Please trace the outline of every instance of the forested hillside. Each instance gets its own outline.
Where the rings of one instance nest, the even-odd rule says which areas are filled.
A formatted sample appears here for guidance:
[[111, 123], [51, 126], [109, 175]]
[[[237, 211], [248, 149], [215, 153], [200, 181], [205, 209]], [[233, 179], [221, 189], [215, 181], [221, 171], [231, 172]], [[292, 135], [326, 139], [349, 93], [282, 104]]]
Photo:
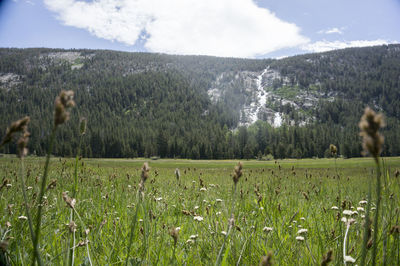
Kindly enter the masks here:
[[[258, 60], [193, 56], [180, 56], [95, 50], [23, 49], [0, 49], [0, 138], [4, 135], [7, 127], [11, 122], [25, 115], [31, 116], [29, 149], [31, 154], [44, 155], [52, 122], [54, 99], [61, 89], [71, 90], [75, 92], [76, 107], [72, 111], [71, 120], [59, 130], [54, 154], [64, 156], [74, 155], [78, 142], [78, 123], [80, 116], [88, 119], [88, 132], [83, 138], [83, 157], [174, 157], [199, 159], [252, 158], [270, 154], [276, 158], [324, 157], [331, 142], [339, 147], [339, 154], [347, 157], [360, 156], [361, 148], [357, 124], [366, 105], [385, 114], [386, 120], [384, 155], [400, 155], [400, 68], [400, 44], [376, 47], [347, 49], [317, 54], [304, 55], [277, 60]], [[15, 152], [15, 147], [9, 145], [4, 152]]]

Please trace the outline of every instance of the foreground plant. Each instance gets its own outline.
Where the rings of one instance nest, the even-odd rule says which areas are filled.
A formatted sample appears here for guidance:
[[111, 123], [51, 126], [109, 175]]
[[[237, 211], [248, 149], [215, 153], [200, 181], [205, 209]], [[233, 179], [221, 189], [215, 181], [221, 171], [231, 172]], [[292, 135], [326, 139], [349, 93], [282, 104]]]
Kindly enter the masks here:
[[[381, 171], [379, 160], [379, 157], [382, 150], [382, 146], [384, 142], [384, 137], [378, 131], [385, 126], [384, 120], [382, 114], [376, 114], [371, 108], [367, 107], [364, 112], [364, 114], [361, 118], [359, 125], [360, 129], [360, 134], [363, 138], [363, 155], [370, 154], [374, 158], [376, 166], [376, 206], [374, 221], [374, 231], [372, 241], [372, 265], [375, 265], [376, 260], [378, 229], [379, 211], [380, 207], [381, 187], [380, 181]], [[362, 250], [361, 265], [365, 265], [366, 255], [367, 251], [368, 233], [370, 226], [369, 214], [371, 207], [372, 182], [369, 182], [369, 189], [367, 203], [367, 207], [365, 216], [363, 245]]]
[[[17, 142], [17, 155], [20, 159], [21, 164], [20, 171], [21, 188], [23, 196], [25, 209], [29, 228], [31, 236], [31, 240], [34, 245], [36, 239], [33, 227], [33, 220], [31, 216], [30, 210], [26, 193], [25, 175], [24, 158], [28, 153], [28, 149], [27, 147], [29, 139], [30, 134], [28, 130], [28, 125], [31, 119], [27, 116], [15, 122], [13, 122], [9, 128], [7, 128], [6, 134], [1, 143], [0, 144], [0, 149], [4, 145], [12, 141], [14, 135], [20, 132], [22, 132], [20, 137]], [[38, 260], [38, 264], [41, 265], [43, 264], [41, 260], [39, 252], [35, 248], [34, 253]]]
[[[145, 183], [149, 176], [150, 167], [149, 166], [147, 162], [145, 162], [142, 167], [141, 170], [141, 180], [139, 184], [139, 188], [137, 196], [137, 201], [136, 208], [134, 216], [132, 220], [130, 235], [129, 242], [127, 250], [127, 255], [125, 263], [125, 265], [128, 265], [130, 254], [131, 247], [133, 240], [134, 233], [136, 228], [138, 212], [139, 211], [139, 207], [143, 205], [144, 197], [145, 196], [144, 191], [145, 187]], [[147, 223], [147, 219], [146, 218], [145, 223], [146, 224]], [[146, 214], [146, 211], [144, 211], [144, 214]], [[146, 243], [146, 238], [144, 242]], [[146, 232], [144, 235], [146, 236]]]
[[[80, 119], [79, 134], [80, 134], [79, 139], [79, 144], [77, 150], [75, 161], [74, 176], [74, 182], [72, 190], [72, 198], [76, 198], [76, 195], [78, 187], [78, 165], [80, 154], [80, 150], [82, 142], [82, 137], [85, 135], [86, 131], [86, 126], [87, 122], [85, 117]], [[68, 255], [69, 261], [68, 265], [73, 265], [74, 263], [74, 253], [76, 244], [75, 243], [75, 235], [76, 229], [74, 230], [70, 230], [71, 238], [70, 242], [69, 257]], [[75, 221], [75, 214], [74, 209], [71, 208], [70, 215], [70, 224], [75, 224], [74, 219]]]
[[228, 221], [228, 229], [226, 235], [225, 233], [224, 241], [218, 254], [215, 265], [219, 265], [221, 259], [222, 253], [224, 249], [226, 241], [228, 238], [230, 234], [231, 230], [234, 225], [234, 211], [236, 196], [237, 184], [239, 180], [243, 173], [242, 171], [243, 167], [242, 163], [240, 161], [234, 168], [234, 172], [232, 177], [234, 184], [234, 188], [232, 194], [232, 201], [231, 212], [230, 217]]
[[46, 182], [48, 173], [50, 158], [53, 148], [56, 132], [58, 127], [70, 119], [70, 114], [69, 109], [76, 105], [73, 99], [74, 94], [73, 91], [68, 91], [62, 90], [56, 98], [55, 102], [54, 119], [54, 123], [51, 134], [47, 153], [43, 176], [41, 182], [40, 190], [38, 200], [38, 208], [36, 218], [36, 226], [34, 244], [33, 246], [35, 251], [33, 256], [32, 265], [38, 257], [38, 264], [42, 265], [38, 256], [39, 254], [39, 250], [38, 246], [40, 239], [41, 224], [42, 214], [42, 209], [43, 205], [42, 202], [44, 194], [46, 190]]

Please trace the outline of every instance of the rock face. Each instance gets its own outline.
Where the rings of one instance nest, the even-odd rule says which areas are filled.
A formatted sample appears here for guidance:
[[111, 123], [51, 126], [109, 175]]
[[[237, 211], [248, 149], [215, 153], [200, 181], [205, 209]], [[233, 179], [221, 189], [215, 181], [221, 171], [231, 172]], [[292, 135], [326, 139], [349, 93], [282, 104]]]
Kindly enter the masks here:
[[[217, 77], [208, 91], [208, 94], [212, 102], [224, 101], [233, 98], [238, 98], [240, 113], [240, 117], [239, 126], [248, 126], [259, 120], [267, 121], [274, 127], [280, 127], [283, 123], [294, 124], [294, 120], [286, 116], [284, 109], [291, 108], [297, 110], [301, 117], [300, 124], [305, 124], [313, 118], [306, 115], [307, 109], [313, 108], [315, 104], [320, 98], [334, 99], [333, 95], [330, 98], [319, 94], [315, 91], [308, 91], [300, 90], [297, 85], [290, 81], [288, 77], [283, 76], [276, 70], [268, 66], [260, 72], [241, 71], [235, 72], [224, 72]], [[315, 86], [319, 85], [316, 82]]]

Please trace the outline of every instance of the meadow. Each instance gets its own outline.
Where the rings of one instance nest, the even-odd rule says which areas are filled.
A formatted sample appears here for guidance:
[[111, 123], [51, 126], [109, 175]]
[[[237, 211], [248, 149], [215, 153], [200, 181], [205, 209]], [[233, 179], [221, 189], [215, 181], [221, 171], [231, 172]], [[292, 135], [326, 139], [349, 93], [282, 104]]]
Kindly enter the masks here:
[[[223, 160], [219, 161], [121, 159], [51, 158], [42, 205], [43, 209], [39, 245], [39, 254], [44, 265], [135, 265], [139, 264], [148, 265], [259, 265], [311, 265], [320, 264], [341, 265], [353, 262], [360, 264], [363, 248], [364, 218], [369, 185], [375, 186], [377, 169], [373, 158], [280, 160], [264, 161], [241, 161], [243, 168], [234, 170], [240, 161]], [[44, 174], [45, 158], [25, 156], [22, 167], [20, 158], [10, 156], [0, 157], [1, 199], [0, 235], [3, 260], [13, 265], [31, 265], [34, 251], [30, 234], [20, 179], [23, 174], [28, 205], [33, 217], [39, 204], [40, 182]], [[378, 235], [376, 243], [368, 243], [365, 263], [370, 264], [372, 259], [371, 245], [376, 244], [377, 250], [375, 258], [377, 264], [400, 265], [400, 240], [399, 229], [400, 157], [380, 158], [381, 172], [381, 195], [379, 219]], [[375, 211], [376, 193], [373, 189], [371, 204], [371, 219]], [[237, 180], [236, 187], [233, 178], [236, 174]], [[146, 161], [150, 169], [143, 166]], [[374, 231], [369, 228], [369, 236]]]

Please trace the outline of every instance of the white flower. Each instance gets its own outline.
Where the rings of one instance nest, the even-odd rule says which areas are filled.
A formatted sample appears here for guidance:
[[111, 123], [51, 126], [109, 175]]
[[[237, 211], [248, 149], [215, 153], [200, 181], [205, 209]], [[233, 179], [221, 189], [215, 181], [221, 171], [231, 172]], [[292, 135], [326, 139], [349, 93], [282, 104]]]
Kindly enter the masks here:
[[25, 189], [30, 190], [33, 188], [30, 186], [29, 186]]
[[343, 213], [343, 215], [351, 216], [353, 213], [353, 211], [349, 210], [344, 210]]
[[193, 239], [194, 240], [198, 238], [198, 234], [194, 234], [196, 235], [192, 235], [191, 234], [190, 239]]
[[358, 212], [357, 211], [353, 211], [352, 214], [353, 215], [358, 215]]
[[264, 210], [264, 208], [262, 206], [258, 209], [263, 210]]
[[217, 202], [222, 202], [222, 199], [217, 198], [216, 201]]
[[194, 220], [199, 221], [203, 221], [204, 218], [200, 216], [194, 216]]
[[131, 188], [131, 185], [128, 185], [128, 188]]
[[297, 236], [296, 239], [298, 241], [304, 241], [304, 237], [300, 236]]
[[209, 187], [215, 187], [215, 184], [209, 184]]
[[191, 244], [195, 242], [191, 239], [189, 239], [185, 242], [188, 244]]
[[176, 227], [175, 229], [176, 231], [180, 231], [181, 229], [181, 227]]
[[305, 221], [305, 218], [303, 217], [301, 217], [300, 220]]
[[355, 223], [356, 220], [352, 218], [347, 219], [346, 217], [342, 217], [341, 221], [347, 224], [351, 224], [350, 225], [354, 223]]
[[331, 209], [334, 210], [338, 210], [340, 209], [336, 206], [332, 206]]
[[365, 200], [363, 200], [359, 202], [359, 205], [363, 205], [367, 204], [367, 201]]
[[208, 203], [208, 201], [204, 199], [203, 202], [204, 203]]
[[364, 211], [364, 208], [362, 207], [357, 207], [357, 211], [362, 212], [360, 211]]
[[271, 227], [264, 227], [263, 230], [265, 232], [269, 232], [273, 230], [273, 228]]
[[204, 187], [200, 188], [200, 191], [206, 191], [208, 190]]
[[301, 234], [309, 232], [308, 231], [308, 229], [301, 229], [299, 230], [298, 230], [297, 234]]
[[227, 235], [227, 232], [225, 231], [221, 231], [221, 234], [225, 236]]
[[197, 210], [199, 207], [200, 206], [194, 206], [194, 210]]
[[219, 210], [217, 213], [216, 211], [216, 215], [221, 215], [221, 212]]
[[376, 210], [376, 209], [377, 208], [373, 207], [372, 206], [371, 211]]
[[349, 256], [344, 256], [344, 262], [347, 263], [354, 263], [356, 261], [353, 257]]
[[25, 220], [29, 219], [25, 216], [19, 216], [18, 219]]
[[137, 221], [142, 222], [143, 222], [143, 219], [140, 219]]
[[162, 197], [158, 197], [154, 199], [157, 201], [161, 201], [162, 199]]
[[7, 183], [6, 186], [7, 187], [12, 187], [12, 184], [11, 183]]

